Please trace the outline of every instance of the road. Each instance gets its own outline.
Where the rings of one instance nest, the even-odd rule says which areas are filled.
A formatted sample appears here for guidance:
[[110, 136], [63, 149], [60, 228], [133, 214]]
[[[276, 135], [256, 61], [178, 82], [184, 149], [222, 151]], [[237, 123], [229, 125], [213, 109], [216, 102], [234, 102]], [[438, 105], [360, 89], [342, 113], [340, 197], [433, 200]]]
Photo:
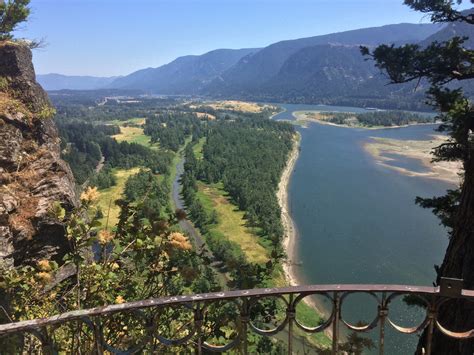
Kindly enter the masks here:
[[[181, 189], [182, 189], [180, 181], [182, 175], [184, 171], [184, 157], [179, 162], [176, 167], [176, 175], [172, 185], [172, 196], [174, 205], [176, 209], [180, 209], [185, 210], [185, 207], [183, 199], [181, 195]], [[198, 230], [194, 226], [192, 222], [187, 219], [184, 219], [179, 222], [180, 227], [186, 232], [187, 232], [192, 239], [195, 245], [197, 250], [199, 250], [203, 247], [204, 243], [203, 238]]]

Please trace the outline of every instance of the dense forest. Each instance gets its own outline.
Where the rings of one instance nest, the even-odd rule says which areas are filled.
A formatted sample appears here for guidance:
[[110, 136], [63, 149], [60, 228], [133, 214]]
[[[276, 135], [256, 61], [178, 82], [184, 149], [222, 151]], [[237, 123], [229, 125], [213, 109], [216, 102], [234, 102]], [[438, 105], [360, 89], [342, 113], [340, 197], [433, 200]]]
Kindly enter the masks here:
[[273, 121], [255, 118], [251, 119], [224, 120], [217, 123], [208, 134], [203, 150], [203, 160], [199, 167], [198, 178], [209, 183], [223, 182], [224, 188], [239, 209], [246, 211], [246, 217], [249, 225], [260, 227], [263, 235], [270, 239], [276, 247], [279, 244], [283, 231], [280, 219], [280, 208], [276, 197], [276, 193], [281, 174], [285, 166], [287, 157], [292, 147], [295, 130], [292, 125]]
[[201, 121], [195, 113], [187, 112], [166, 111], [158, 114], [151, 118], [147, 118], [144, 129], [144, 133], [151, 137], [151, 142], [154, 143], [158, 142], [162, 148], [171, 150], [177, 152], [184, 143], [186, 138], [192, 136], [200, 136], [201, 125]]
[[75, 121], [71, 122], [64, 122], [57, 119], [57, 124], [62, 140], [63, 158], [69, 163], [78, 184], [84, 183], [88, 178], [92, 176], [103, 156], [105, 163], [111, 167], [128, 168], [139, 166], [147, 167], [156, 173], [167, 173], [172, 157], [170, 153], [160, 151], [156, 151], [136, 143], [118, 142], [109, 136], [121, 132], [117, 126], [98, 124], [93, 124]]
[[434, 116], [427, 114], [422, 114], [400, 111], [371, 111], [373, 112], [355, 113], [331, 112], [323, 112], [319, 113], [324, 117], [324, 120], [335, 124], [339, 124], [343, 125], [348, 124], [357, 124], [368, 127], [379, 126], [389, 127], [392, 126], [399, 126], [417, 123], [435, 123], [435, 119]]

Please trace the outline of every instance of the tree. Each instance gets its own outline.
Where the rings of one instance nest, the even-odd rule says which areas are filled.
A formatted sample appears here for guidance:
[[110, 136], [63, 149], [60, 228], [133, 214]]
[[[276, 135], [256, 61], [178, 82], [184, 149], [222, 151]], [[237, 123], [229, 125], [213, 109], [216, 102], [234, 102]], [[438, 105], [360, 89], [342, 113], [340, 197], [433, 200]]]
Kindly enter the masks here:
[[30, 9], [28, 6], [31, 0], [8, 0], [6, 3], [4, 0], [0, 0], [0, 40], [8, 40], [13, 38], [12, 32], [16, 29], [19, 23], [26, 21], [30, 13]]
[[[426, 199], [417, 197], [417, 203], [426, 208], [431, 208], [440, 219], [442, 224], [448, 227], [450, 240], [443, 263], [435, 268], [437, 272], [436, 285], [444, 277], [460, 278], [464, 280], [464, 288], [474, 289], [474, 110], [471, 102], [464, 94], [461, 86], [464, 81], [474, 78], [474, 51], [465, 45], [466, 37], [455, 37], [443, 43], [434, 42], [426, 46], [409, 44], [398, 48], [393, 45], [382, 45], [371, 51], [365, 47], [361, 47], [362, 54], [374, 58], [376, 66], [387, 73], [392, 83], [399, 83], [427, 81], [430, 87], [427, 93], [428, 101], [439, 113], [438, 117], [442, 122], [438, 130], [446, 132], [450, 139], [433, 150], [434, 161], [458, 161], [462, 163], [463, 171], [463, 180], [458, 189], [450, 191], [444, 196]], [[460, 5], [463, 0], [406, 0], [403, 2], [414, 10], [431, 15], [431, 21], [439, 23], [462, 23], [466, 25], [474, 25], [474, 16], [472, 11], [457, 11], [455, 5]], [[474, 309], [462, 300], [450, 301], [450, 306], [439, 310], [438, 318], [445, 327], [454, 330], [465, 330], [474, 328]], [[442, 335], [439, 330], [435, 330], [433, 337], [432, 354], [474, 354], [474, 340], [459, 341]], [[422, 352], [426, 337], [426, 332], [419, 341], [418, 352]]]

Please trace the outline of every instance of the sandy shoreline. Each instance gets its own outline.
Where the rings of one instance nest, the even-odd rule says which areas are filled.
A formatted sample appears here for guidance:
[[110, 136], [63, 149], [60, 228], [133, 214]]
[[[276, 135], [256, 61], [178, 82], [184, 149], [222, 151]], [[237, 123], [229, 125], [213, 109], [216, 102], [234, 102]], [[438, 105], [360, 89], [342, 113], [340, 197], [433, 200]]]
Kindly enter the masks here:
[[[400, 140], [376, 137], [371, 137], [371, 141], [365, 142], [363, 146], [364, 150], [370, 154], [378, 164], [385, 167], [396, 171], [407, 176], [419, 177], [433, 179], [449, 183], [457, 187], [461, 181], [462, 165], [458, 162], [432, 162], [433, 157], [432, 150], [436, 147], [446, 142], [447, 137], [439, 135], [432, 135], [432, 139], [426, 140]], [[384, 154], [392, 154], [420, 161], [427, 171], [423, 172], [414, 171], [404, 167], [395, 166], [391, 164], [394, 159]]]
[[[284, 237], [282, 243], [283, 247], [287, 254], [287, 258], [282, 264], [284, 273], [288, 286], [293, 286], [302, 285], [301, 281], [297, 278], [295, 267], [299, 267], [295, 263], [297, 234], [295, 225], [289, 211], [288, 190], [289, 185], [294, 168], [299, 156], [301, 137], [302, 136], [298, 133], [293, 149], [288, 159], [286, 167], [282, 174], [277, 195], [278, 200], [281, 208], [281, 217], [284, 230]], [[313, 308], [318, 314], [328, 316], [328, 315], [323, 306], [319, 304], [314, 298], [306, 297], [303, 301], [309, 306]], [[332, 328], [327, 328], [324, 332], [328, 337], [332, 337]]]
[[315, 123], [343, 128], [359, 129], [370, 130], [377, 130], [394, 129], [410, 127], [410, 126], [429, 125], [437, 124], [436, 122], [420, 123], [412, 123], [404, 125], [382, 126], [372, 126], [354, 125], [338, 124], [321, 119], [311, 118], [307, 117], [306, 112], [320, 112], [318, 111], [295, 111], [292, 115], [296, 118], [296, 122], [300, 122], [304, 124], [309, 122], [310, 123]]
[[288, 201], [288, 188], [292, 173], [293, 173], [294, 167], [299, 155], [300, 144], [301, 136], [298, 134], [286, 165], [285, 169], [282, 174], [277, 195], [278, 200], [281, 208], [281, 217], [284, 230], [283, 247], [285, 250], [287, 255], [287, 259], [283, 264], [283, 268], [286, 280], [290, 286], [298, 285], [299, 283], [293, 269], [292, 265], [295, 252], [295, 247], [296, 231], [295, 226], [288, 209], [289, 204]]

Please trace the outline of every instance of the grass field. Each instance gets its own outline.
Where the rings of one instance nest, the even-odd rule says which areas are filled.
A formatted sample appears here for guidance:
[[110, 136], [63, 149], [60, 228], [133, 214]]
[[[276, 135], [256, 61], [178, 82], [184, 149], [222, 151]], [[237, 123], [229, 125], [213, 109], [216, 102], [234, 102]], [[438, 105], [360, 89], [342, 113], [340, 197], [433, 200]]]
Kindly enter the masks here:
[[145, 118], [129, 118], [131, 119], [123, 120], [117, 120], [119, 119], [108, 121], [109, 124], [112, 124], [120, 126], [126, 124], [124, 123], [128, 123], [136, 125], [144, 125], [146, 120]]
[[114, 172], [117, 181], [116, 185], [106, 189], [99, 190], [100, 194], [98, 205], [101, 209], [103, 213], [104, 217], [100, 221], [103, 227], [107, 227], [110, 231], [117, 224], [120, 211], [120, 208], [114, 204], [114, 201], [120, 198], [124, 190], [125, 184], [129, 176], [136, 174], [139, 170], [139, 168], [133, 168], [128, 170], [120, 169], [115, 169]]
[[121, 133], [111, 137], [114, 138], [119, 142], [126, 141], [130, 143], [135, 143], [154, 149], [159, 149], [159, 144], [156, 143], [154, 144], [151, 143], [151, 138], [144, 134], [143, 128], [139, 127], [119, 126]]
[[197, 195], [207, 212], [215, 210], [218, 217], [218, 224], [210, 228], [223, 234], [230, 240], [239, 244], [249, 261], [255, 263], [266, 263], [269, 259], [268, 251], [263, 246], [259, 244], [258, 237], [255, 229], [247, 227], [243, 211], [239, 211], [229, 200], [221, 184], [208, 185], [198, 181], [198, 193]]
[[257, 113], [261, 112], [265, 109], [274, 107], [272, 105], [262, 104], [257, 103], [240, 101], [236, 100], [225, 100], [223, 101], [206, 102], [205, 105], [217, 110], [231, 110], [244, 112]]
[[203, 155], [202, 150], [205, 143], [206, 139], [207, 138], [203, 137], [199, 139], [198, 143], [196, 143], [193, 147], [193, 151], [195, 156], [197, 160], [201, 160], [203, 157]]

